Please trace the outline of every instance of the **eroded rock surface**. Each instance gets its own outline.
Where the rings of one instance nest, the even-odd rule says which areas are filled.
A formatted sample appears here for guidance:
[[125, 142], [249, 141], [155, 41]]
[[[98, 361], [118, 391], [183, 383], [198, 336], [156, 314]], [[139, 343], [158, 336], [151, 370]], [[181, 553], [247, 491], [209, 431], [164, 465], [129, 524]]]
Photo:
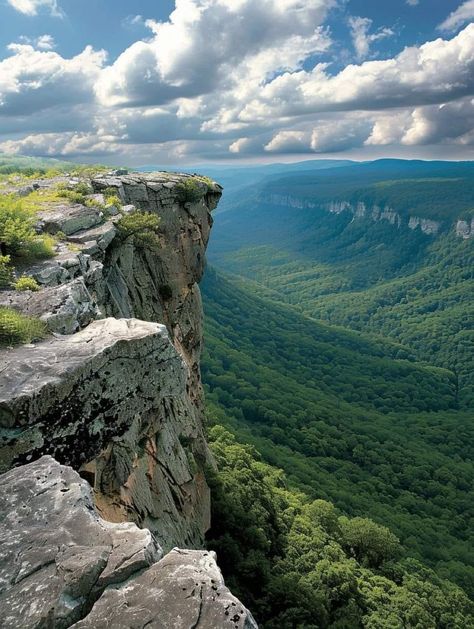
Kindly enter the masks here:
[[201, 426], [187, 392], [187, 366], [171, 342], [165, 325], [144, 321], [108, 318], [96, 321], [77, 334], [44, 341], [36, 345], [1, 352], [0, 405], [0, 463], [2, 471], [47, 454], [83, 473], [95, 488], [97, 504], [106, 518], [114, 521], [131, 520], [158, 531], [164, 546], [199, 544], [208, 525], [209, 499], [207, 486], [194, 458], [193, 443], [198, 442], [196, 457], [204, 448]]
[[110, 626], [116, 629], [146, 629], [252, 629], [257, 627], [253, 617], [237, 598], [233, 596], [226, 586], [216, 562], [214, 553], [206, 551], [174, 549], [160, 561], [126, 584], [108, 588], [97, 602], [88, 616], [83, 620], [74, 625], [74, 629], [93, 629]]
[[162, 551], [149, 531], [139, 529], [132, 523], [112, 524], [101, 519], [94, 509], [89, 485], [72, 468], [61, 466], [51, 457], [44, 457], [33, 463], [11, 470], [0, 477], [0, 624], [5, 629], [48, 627], [61, 628], [70, 626], [86, 614], [107, 586], [126, 581], [160, 559]]
[[6, 629], [30, 629], [44, 627], [61, 629], [69, 627], [99, 629], [107, 627], [121, 628], [202, 629], [244, 628], [249, 629], [257, 627], [251, 615], [225, 586], [213, 554], [206, 551], [173, 550], [161, 560], [162, 551], [151, 533], [130, 523], [112, 524], [101, 519], [94, 508], [90, 487], [72, 468], [59, 465], [52, 457], [46, 456], [30, 464], [11, 470], [0, 477], [0, 625]]

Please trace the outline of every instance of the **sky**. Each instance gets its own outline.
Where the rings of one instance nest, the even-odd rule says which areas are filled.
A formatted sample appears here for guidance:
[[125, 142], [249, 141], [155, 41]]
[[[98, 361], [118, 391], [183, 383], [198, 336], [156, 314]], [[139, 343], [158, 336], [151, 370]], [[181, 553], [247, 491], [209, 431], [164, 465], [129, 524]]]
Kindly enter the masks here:
[[474, 0], [0, 0], [0, 153], [47, 156], [70, 160], [136, 166], [145, 164], [270, 162], [320, 158], [373, 159], [383, 157], [438, 159], [474, 159]]

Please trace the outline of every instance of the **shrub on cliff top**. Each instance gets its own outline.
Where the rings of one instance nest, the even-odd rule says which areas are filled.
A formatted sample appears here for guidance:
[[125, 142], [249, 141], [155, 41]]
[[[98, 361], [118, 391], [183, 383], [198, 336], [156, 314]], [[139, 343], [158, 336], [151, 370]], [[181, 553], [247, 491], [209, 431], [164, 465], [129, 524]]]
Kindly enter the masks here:
[[0, 288], [6, 287], [11, 284], [12, 279], [13, 275], [13, 271], [10, 262], [10, 256], [6, 255], [7, 256], [0, 255]]
[[133, 238], [134, 244], [139, 247], [144, 248], [157, 248], [160, 244], [158, 236], [158, 230], [160, 222], [160, 218], [156, 214], [136, 210], [122, 215], [116, 224], [118, 230], [120, 235], [124, 241]]
[[10, 308], [0, 307], [0, 347], [5, 347], [28, 343], [44, 338], [47, 332], [45, 324], [38, 319], [32, 317], [28, 317]]
[[11, 256], [12, 259], [20, 257], [28, 259], [45, 258], [54, 256], [53, 241], [50, 236], [37, 234], [34, 228], [34, 213], [25, 206], [22, 200], [12, 195], [0, 196], [0, 254], [3, 256]]
[[25, 276], [21, 276], [15, 283], [14, 281], [13, 287], [18, 291], [24, 291], [29, 290], [34, 291], [38, 291], [40, 287], [37, 281], [33, 277]]
[[201, 200], [205, 195], [207, 190], [202, 184], [207, 183], [201, 179], [193, 178], [187, 178], [176, 185], [175, 189], [178, 194], [178, 200], [182, 203], [192, 203]]

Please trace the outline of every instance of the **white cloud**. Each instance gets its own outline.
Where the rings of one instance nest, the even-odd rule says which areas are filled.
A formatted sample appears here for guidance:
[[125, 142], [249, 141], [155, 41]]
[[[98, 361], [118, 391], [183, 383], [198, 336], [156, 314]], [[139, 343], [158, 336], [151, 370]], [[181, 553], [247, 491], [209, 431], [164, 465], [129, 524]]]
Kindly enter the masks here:
[[46, 34], [37, 38], [36, 43], [36, 47], [41, 50], [51, 50], [55, 48], [55, 43], [53, 37], [50, 35]]
[[236, 74], [241, 80], [245, 76], [237, 70], [244, 69], [260, 82], [279, 71], [297, 68], [307, 56], [327, 47], [329, 38], [319, 27], [337, 0], [205, 0], [176, 0], [176, 7], [167, 22], [146, 21], [154, 36], [152, 40], [136, 42], [121, 54], [114, 64], [105, 70], [97, 86], [97, 95], [104, 105], [160, 105], [179, 97], [194, 97], [235, 82]]
[[[10, 55], [0, 62], [0, 134], [4, 140], [0, 147], [4, 151], [63, 156], [83, 156], [117, 155], [129, 160], [177, 159], [237, 157], [283, 153], [327, 153], [357, 150], [375, 151], [387, 146], [406, 147], [438, 145], [468, 147], [474, 143], [474, 23], [453, 37], [409, 47], [392, 59], [362, 61], [373, 56], [373, 43], [391, 34], [388, 28], [373, 32], [370, 19], [352, 16], [350, 24], [360, 62], [331, 73], [332, 65], [318, 62], [318, 55], [332, 49], [331, 35], [323, 25], [328, 9], [338, 3], [333, 0], [177, 0], [176, 9], [167, 22], [146, 21], [151, 33], [150, 39], [136, 42], [107, 67], [105, 53], [88, 47], [80, 54], [67, 60], [54, 50], [54, 40], [47, 35], [9, 45]], [[127, 23], [145, 24], [140, 15]]]
[[265, 147], [265, 151], [284, 153], [301, 153], [308, 152], [309, 150], [310, 139], [308, 134], [302, 131], [295, 131], [287, 130], [278, 132]]
[[330, 153], [342, 151], [362, 146], [370, 134], [372, 127], [372, 121], [358, 115], [348, 115], [334, 119], [320, 119], [317, 123], [307, 124], [304, 128], [296, 130], [283, 130], [275, 134], [265, 146], [265, 151], [281, 153]]
[[443, 144], [456, 144], [465, 145], [474, 143], [472, 132], [474, 128], [474, 99], [469, 97], [455, 102], [414, 108], [410, 110], [387, 113], [378, 115], [370, 136], [366, 142], [367, 145], [387, 145], [402, 144], [408, 146], [413, 146]]
[[[401, 106], [413, 106], [452, 100], [474, 92], [474, 23], [449, 41], [438, 39], [418, 47], [408, 47], [395, 58], [381, 61], [367, 61], [359, 65], [350, 65], [334, 76], [328, 75], [326, 66], [319, 64], [312, 70], [286, 73], [269, 82], [255, 93], [255, 99], [234, 108], [233, 116], [227, 115], [227, 125], [237, 120], [243, 123], [273, 119], [285, 116], [307, 115], [314, 112], [345, 110], [372, 110]], [[220, 112], [216, 122], [223, 127], [220, 117]]]
[[474, 0], [467, 0], [448, 16], [438, 27], [440, 30], [447, 31], [454, 31], [468, 22], [474, 20]]
[[10, 140], [0, 143], [0, 152], [8, 154], [22, 154], [34, 156], [69, 157], [80, 155], [104, 155], [116, 152], [119, 148], [117, 144], [114, 144], [114, 138], [98, 138], [95, 133], [90, 134], [84, 133], [50, 133], [46, 134], [38, 134], [30, 135], [20, 140]]
[[419, 4], [419, 0], [406, 0], [407, 4], [411, 6], [417, 6]]
[[358, 60], [363, 60], [369, 56], [370, 48], [371, 44], [380, 40], [394, 35], [394, 31], [389, 28], [382, 28], [373, 33], [369, 32], [372, 25], [372, 19], [356, 16], [351, 16], [348, 21], [351, 32], [351, 36]]
[[105, 60], [105, 52], [95, 51], [90, 47], [86, 47], [82, 53], [70, 59], [66, 59], [55, 52], [48, 50], [35, 50], [31, 45], [19, 44], [10, 44], [9, 49], [13, 54], [0, 62], [0, 115], [17, 115], [31, 114], [44, 109], [68, 103], [75, 105], [84, 102], [91, 102], [94, 96], [93, 88]]
[[46, 34], [40, 36], [36, 38], [32, 38], [25, 36], [20, 36], [19, 41], [22, 44], [28, 44], [35, 48], [39, 50], [53, 50], [56, 46], [54, 39], [51, 35]]
[[19, 12], [29, 16], [33, 16], [37, 15], [39, 10], [43, 7], [49, 11], [52, 16], [59, 17], [63, 17], [63, 13], [58, 5], [57, 0], [7, 0], [9, 5]]

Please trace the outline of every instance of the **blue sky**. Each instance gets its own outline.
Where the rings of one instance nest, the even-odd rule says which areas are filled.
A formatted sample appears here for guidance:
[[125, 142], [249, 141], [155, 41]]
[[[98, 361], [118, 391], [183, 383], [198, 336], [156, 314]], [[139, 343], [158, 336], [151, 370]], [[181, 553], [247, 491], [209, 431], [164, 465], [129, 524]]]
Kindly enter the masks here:
[[258, 0], [120, 0], [0, 0], [0, 151], [60, 157], [82, 161], [103, 161], [134, 164], [157, 162], [260, 161], [342, 156], [363, 159], [385, 156], [472, 159], [474, 142], [474, 0]]

